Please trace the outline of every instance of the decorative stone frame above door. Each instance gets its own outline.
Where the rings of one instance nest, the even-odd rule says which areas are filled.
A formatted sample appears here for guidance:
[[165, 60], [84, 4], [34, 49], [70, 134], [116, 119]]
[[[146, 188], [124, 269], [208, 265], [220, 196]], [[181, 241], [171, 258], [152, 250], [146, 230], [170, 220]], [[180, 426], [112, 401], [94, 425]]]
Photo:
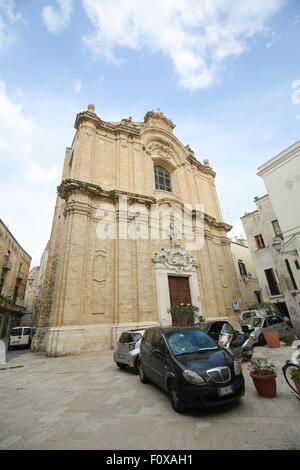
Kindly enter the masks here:
[[170, 307], [170, 301], [168, 276], [175, 276], [188, 277], [192, 305], [199, 307], [199, 315], [202, 315], [202, 311], [199, 287], [197, 271], [197, 267], [199, 264], [183, 247], [180, 242], [171, 236], [170, 245], [166, 248], [162, 248], [161, 252], [154, 254], [153, 261], [155, 267], [157, 294], [159, 320], [162, 326], [172, 325], [172, 320], [171, 316], [168, 312], [168, 308]]

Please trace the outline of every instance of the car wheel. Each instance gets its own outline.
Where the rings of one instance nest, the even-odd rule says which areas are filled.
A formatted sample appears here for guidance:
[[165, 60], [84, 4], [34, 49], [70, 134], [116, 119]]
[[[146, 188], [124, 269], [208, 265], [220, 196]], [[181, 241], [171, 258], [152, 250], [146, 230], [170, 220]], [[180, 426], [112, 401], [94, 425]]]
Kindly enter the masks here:
[[139, 360], [139, 356], [135, 359], [134, 366], [134, 372], [137, 374], [139, 374], [139, 365], [140, 361]]
[[123, 363], [118, 362], [116, 363], [119, 368], [122, 369], [123, 369], [127, 367], [127, 365]]
[[176, 382], [173, 380], [171, 380], [169, 384], [169, 396], [170, 402], [174, 410], [178, 413], [180, 413], [184, 412], [185, 408], [183, 405], [179, 396], [178, 389]]
[[148, 382], [148, 381], [145, 375], [143, 366], [139, 360], [139, 373], [140, 381], [144, 384]]
[[262, 333], [259, 337], [259, 344], [260, 346], [264, 346], [266, 343], [265, 339], [263, 334]]

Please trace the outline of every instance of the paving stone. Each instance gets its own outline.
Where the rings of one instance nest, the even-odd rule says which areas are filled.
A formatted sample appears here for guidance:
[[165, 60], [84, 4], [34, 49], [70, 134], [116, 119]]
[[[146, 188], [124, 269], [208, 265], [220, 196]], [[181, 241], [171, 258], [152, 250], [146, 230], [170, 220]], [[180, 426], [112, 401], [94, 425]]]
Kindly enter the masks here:
[[118, 370], [112, 361], [111, 350], [99, 353], [57, 358], [47, 358], [39, 353], [24, 352], [17, 355], [12, 352], [7, 353], [10, 365], [25, 365], [19, 369], [0, 371], [0, 400], [1, 406], [0, 449], [151, 449], [155, 450], [168, 449], [211, 449], [241, 449], [245, 450], [262, 449], [300, 449], [300, 424], [299, 401], [289, 390], [281, 372], [281, 368], [292, 352], [284, 348], [275, 351], [265, 347], [256, 348], [256, 355], [270, 357], [277, 367], [277, 397], [269, 399], [258, 396], [246, 367], [243, 368], [246, 384], [246, 394], [240, 401], [217, 408], [188, 410], [180, 415], [174, 412], [165, 393], [153, 384], [141, 384], [137, 375], [125, 370]]

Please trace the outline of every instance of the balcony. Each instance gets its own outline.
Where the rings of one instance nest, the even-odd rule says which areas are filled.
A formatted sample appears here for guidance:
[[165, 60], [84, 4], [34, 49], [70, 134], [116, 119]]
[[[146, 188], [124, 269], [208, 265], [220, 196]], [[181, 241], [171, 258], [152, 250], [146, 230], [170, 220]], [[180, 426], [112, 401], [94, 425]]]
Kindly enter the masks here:
[[259, 279], [252, 277], [252, 274], [250, 273], [246, 273], [248, 274], [244, 274], [243, 273], [242, 278], [245, 282], [250, 281], [256, 281]]
[[19, 273], [18, 271], [17, 277], [16, 275], [17, 280], [23, 280], [24, 278], [24, 274], [21, 270]]
[[12, 264], [12, 263], [7, 260], [4, 260], [2, 267], [3, 269], [7, 270], [11, 270]]

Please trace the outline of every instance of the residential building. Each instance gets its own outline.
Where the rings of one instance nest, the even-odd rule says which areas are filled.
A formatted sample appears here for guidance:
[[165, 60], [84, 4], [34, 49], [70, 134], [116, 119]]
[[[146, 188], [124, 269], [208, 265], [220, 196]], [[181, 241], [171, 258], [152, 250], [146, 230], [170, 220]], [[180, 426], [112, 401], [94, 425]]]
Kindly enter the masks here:
[[234, 315], [233, 303], [241, 298], [227, 234], [233, 228], [223, 221], [214, 181], [215, 173], [206, 159], [202, 163], [197, 160], [192, 149], [178, 140], [173, 131], [175, 125], [162, 112], [149, 111], [142, 122], [134, 122], [131, 117], [117, 122], [107, 122], [95, 114], [95, 106], [90, 104], [88, 110], [78, 114], [75, 123], [76, 132], [71, 147], [66, 150], [62, 180], [59, 186], [52, 228], [45, 277], [41, 297], [38, 327], [34, 342], [34, 350], [45, 351], [49, 356], [100, 350], [114, 346], [119, 335], [124, 329], [172, 324], [174, 320], [170, 307], [183, 303], [195, 305], [206, 319]]
[[258, 277], [260, 287], [261, 285], [263, 301], [275, 303], [280, 312], [290, 317], [296, 330], [300, 331], [299, 317], [300, 309], [299, 305], [300, 299], [299, 292], [294, 288], [286, 260], [288, 258], [282, 256], [274, 247], [274, 241], [282, 232], [268, 193], [262, 197], [255, 199], [257, 210], [251, 213], [247, 213], [241, 218]]
[[258, 168], [258, 175], [262, 178], [267, 189], [276, 215], [276, 220], [273, 221], [275, 234], [277, 237], [275, 241], [275, 247], [281, 255], [287, 266], [290, 278], [291, 290], [296, 290], [300, 289], [300, 140]]
[[5, 337], [9, 335], [11, 330], [14, 326], [18, 326], [21, 318], [25, 314], [24, 298], [31, 258], [16, 240], [10, 231], [0, 218], [0, 268], [1, 272], [0, 281], [0, 337]]
[[251, 305], [263, 302], [262, 301], [262, 295], [261, 290], [251, 254], [251, 253], [248, 247], [248, 242], [246, 239], [234, 237], [236, 238], [231, 239], [231, 251], [241, 294], [241, 301], [240, 310], [246, 310]]
[[33, 327], [37, 327], [39, 309], [40, 303], [40, 298], [42, 290], [44, 280], [45, 270], [47, 262], [49, 244], [49, 240], [47, 245], [42, 255], [40, 262], [40, 266], [35, 267], [30, 271], [27, 284], [25, 296], [25, 315], [23, 316], [20, 325], [28, 325]]

